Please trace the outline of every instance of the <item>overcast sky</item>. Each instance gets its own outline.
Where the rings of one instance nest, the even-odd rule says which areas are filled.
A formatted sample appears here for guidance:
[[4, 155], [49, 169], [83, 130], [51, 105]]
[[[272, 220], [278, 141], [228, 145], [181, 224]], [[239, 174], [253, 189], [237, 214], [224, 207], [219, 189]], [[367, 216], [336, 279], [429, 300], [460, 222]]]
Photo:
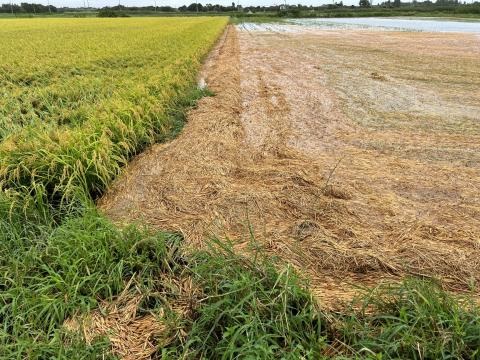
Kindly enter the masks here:
[[[239, 0], [239, 3], [243, 6], [260, 5], [268, 5], [283, 4], [285, 0]], [[50, 0], [50, 4], [59, 7], [67, 6], [72, 7], [82, 7], [84, 3], [84, 0]], [[195, 2], [194, 0], [157, 0], [157, 6], [168, 6], [177, 7]], [[90, 6], [94, 7], [113, 6], [118, 5], [118, 0], [85, 0], [85, 4], [89, 2]], [[131, 6], [143, 6], [154, 5], [154, 0], [120, 0], [122, 5]], [[333, 2], [330, 0], [287, 0], [287, 4], [291, 3], [292, 4], [301, 3], [307, 5], [319, 5], [331, 3]], [[238, 1], [232, 0], [199, 0], [201, 4], [209, 3], [225, 5], [231, 5], [232, 1]], [[46, 5], [48, 0], [13, 0], [13, 3], [28, 2], [41, 3]], [[359, 0], [343, 0], [344, 4], [349, 5], [353, 4], [357, 5]], [[0, 3], [8, 3], [11, 1], [5, 0], [0, 0]]]

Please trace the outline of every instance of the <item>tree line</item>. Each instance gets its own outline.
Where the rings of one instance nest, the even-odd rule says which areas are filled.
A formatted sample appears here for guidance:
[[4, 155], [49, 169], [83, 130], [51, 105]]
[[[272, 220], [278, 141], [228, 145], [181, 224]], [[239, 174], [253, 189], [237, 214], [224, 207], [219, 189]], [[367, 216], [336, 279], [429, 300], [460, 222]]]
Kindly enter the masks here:
[[31, 3], [21, 3], [20, 5], [11, 3], [9, 4], [2, 4], [0, 7], [0, 13], [29, 13], [33, 14], [38, 13], [53, 13], [58, 11], [57, 7], [50, 5], [46, 5]]
[[[317, 6], [297, 4], [268, 6], [255, 6], [243, 7], [233, 2], [228, 6], [217, 4], [196, 2], [176, 8], [169, 6], [147, 6], [143, 7], [118, 5], [99, 9], [101, 14], [108, 16], [112, 15], [119, 16], [123, 13], [158, 12], [204, 13], [209, 12], [221, 13], [226, 12], [278, 13], [290, 16], [299, 15], [303, 12], [322, 11], [326, 10], [348, 8], [352, 9], [359, 8], [367, 8], [372, 6], [372, 0], [359, 0], [358, 6], [348, 5], [344, 5], [342, 1]], [[431, 0], [407, 2], [403, 2], [400, 0], [385, 0], [381, 3], [378, 3], [374, 6], [383, 8], [420, 7], [435, 9], [440, 7], [447, 8], [462, 8], [462, 12], [480, 14], [480, 2], [477, 1], [472, 4], [466, 4], [460, 0], [437, 0], [433, 3]], [[24, 13], [28, 14], [53, 13], [69, 11], [81, 11], [85, 8], [58, 8], [54, 6], [31, 3], [11, 4], [0, 4], [0, 13]]]

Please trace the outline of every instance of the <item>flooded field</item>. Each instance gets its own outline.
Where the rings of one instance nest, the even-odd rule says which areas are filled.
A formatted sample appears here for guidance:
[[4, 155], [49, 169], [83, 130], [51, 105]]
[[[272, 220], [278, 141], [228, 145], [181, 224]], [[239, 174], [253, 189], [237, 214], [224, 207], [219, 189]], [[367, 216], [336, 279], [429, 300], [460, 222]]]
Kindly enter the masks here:
[[238, 26], [239, 30], [248, 31], [287, 32], [299, 32], [304, 33], [309, 31], [322, 30], [358, 30], [381, 31], [412, 31], [435, 32], [456, 32], [478, 34], [480, 35], [480, 20], [462, 21], [426, 19], [388, 18], [317, 18], [315, 19], [290, 19], [283, 23], [276, 24], [270, 23], [259, 24], [257, 23], [243, 23]]
[[316, 19], [299, 19], [291, 20], [292, 23], [307, 26], [312, 26], [323, 29], [334, 28], [342, 28], [349, 29], [366, 28], [370, 29], [373, 28], [416, 31], [447, 32], [457, 32], [476, 33], [480, 34], [480, 21], [462, 21], [426, 19], [389, 18], [331, 18], [325, 19], [320, 18]]

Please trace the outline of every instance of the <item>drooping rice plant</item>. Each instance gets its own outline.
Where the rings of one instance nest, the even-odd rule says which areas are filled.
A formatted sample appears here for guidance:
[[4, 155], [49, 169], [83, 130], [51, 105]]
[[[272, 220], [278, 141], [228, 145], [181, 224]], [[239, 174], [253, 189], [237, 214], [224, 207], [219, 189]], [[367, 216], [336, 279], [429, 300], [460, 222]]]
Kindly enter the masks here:
[[207, 18], [165, 19], [139, 19], [17, 20], [5, 22], [0, 29], [0, 171], [0, 183], [2, 188], [43, 196], [52, 204], [67, 203], [79, 196], [98, 196], [131, 156], [150, 144], [169, 135], [177, 125], [172, 112], [200, 95], [194, 89], [195, 77], [202, 60], [226, 24], [227, 18]]

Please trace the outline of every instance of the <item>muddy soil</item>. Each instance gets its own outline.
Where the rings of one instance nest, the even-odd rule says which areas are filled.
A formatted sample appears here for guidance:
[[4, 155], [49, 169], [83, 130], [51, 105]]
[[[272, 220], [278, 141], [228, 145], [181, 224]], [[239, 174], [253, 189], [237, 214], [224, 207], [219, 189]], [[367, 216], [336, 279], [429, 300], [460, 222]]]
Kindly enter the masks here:
[[307, 30], [291, 32], [237, 30], [230, 26], [206, 63], [201, 75], [216, 96], [202, 99], [188, 115], [188, 122], [180, 136], [170, 143], [155, 145], [133, 160], [99, 204], [106, 214], [120, 224], [138, 220], [165, 230], [182, 231], [189, 246], [201, 247], [208, 237], [230, 238], [240, 248], [246, 248], [253, 243], [295, 267], [307, 277], [315, 294], [327, 305], [335, 306], [351, 297], [359, 286], [376, 284], [383, 280], [397, 280], [408, 274], [438, 278], [450, 290], [466, 291], [480, 280], [480, 90], [480, 39], [473, 35], [396, 32]]

